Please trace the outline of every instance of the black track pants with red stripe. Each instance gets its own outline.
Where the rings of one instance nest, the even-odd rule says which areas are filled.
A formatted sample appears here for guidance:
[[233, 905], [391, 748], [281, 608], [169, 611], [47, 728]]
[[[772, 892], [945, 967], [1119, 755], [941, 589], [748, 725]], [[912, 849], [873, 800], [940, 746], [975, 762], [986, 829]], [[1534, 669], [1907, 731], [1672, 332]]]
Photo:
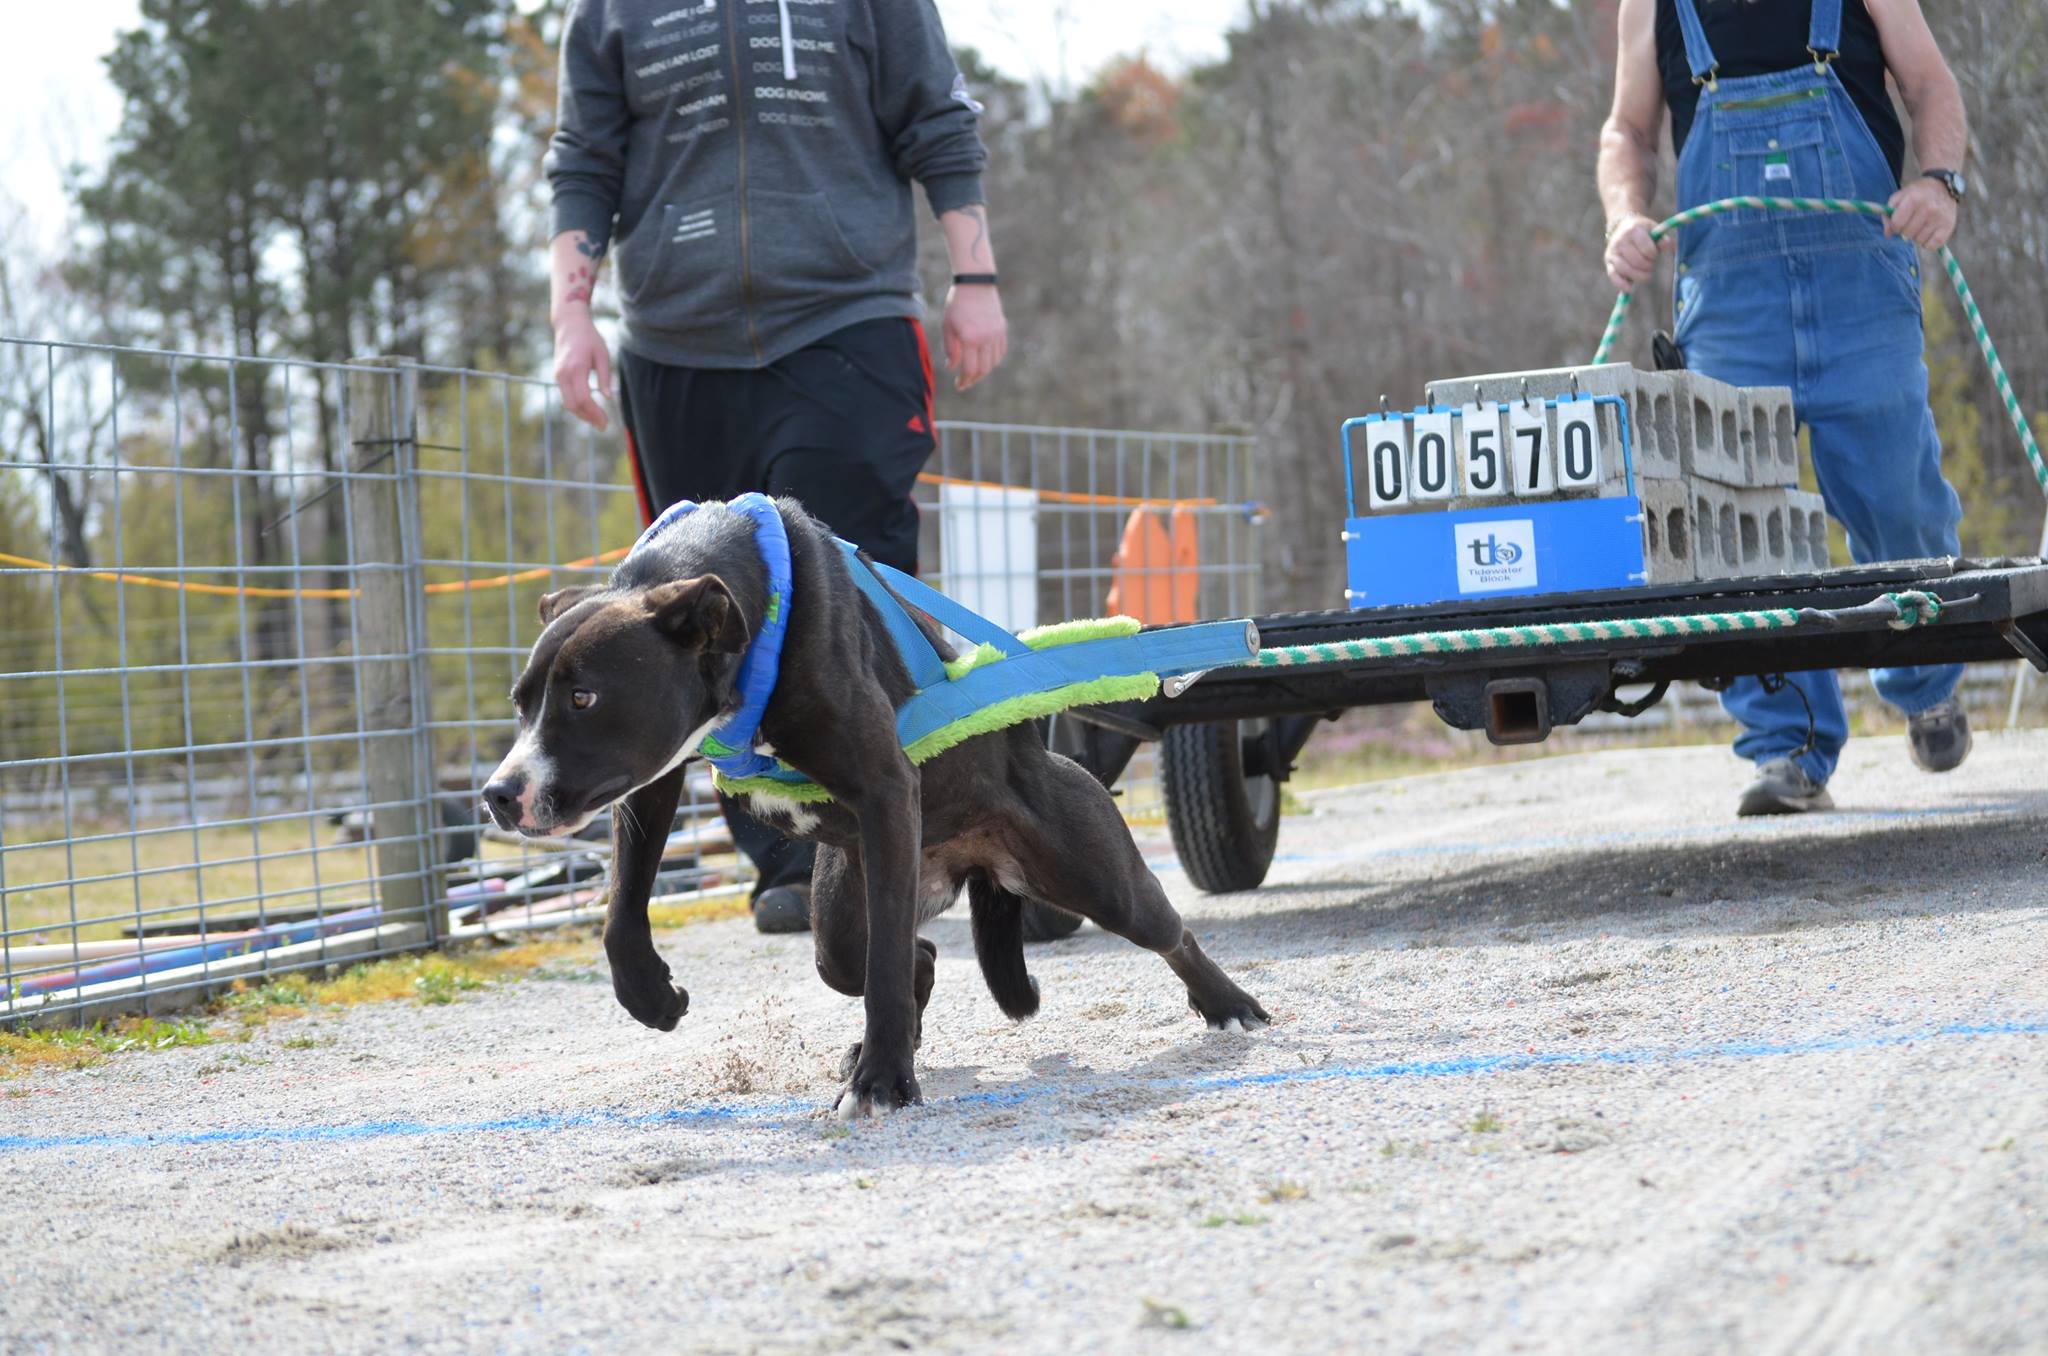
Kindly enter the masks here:
[[910, 497], [917, 477], [934, 451], [931, 372], [922, 327], [916, 320], [882, 319], [851, 325], [762, 369], [681, 368], [659, 364], [625, 351], [619, 359], [623, 411], [646, 519], [678, 500], [726, 499], [750, 490], [792, 496], [835, 532], [883, 562], [912, 573], [917, 565], [918, 513]]
[[[932, 373], [922, 325], [914, 320], [882, 319], [852, 325], [762, 369], [715, 369], [670, 367], [622, 351], [619, 358], [621, 404], [643, 517], [647, 521], [676, 500], [722, 500], [750, 490], [794, 497], [838, 535], [860, 546], [879, 561], [914, 574], [917, 568], [919, 516], [910, 494], [934, 449]], [[813, 854], [810, 845], [790, 842], [728, 801], [724, 810], [737, 842], [760, 871], [756, 889], [809, 881]]]

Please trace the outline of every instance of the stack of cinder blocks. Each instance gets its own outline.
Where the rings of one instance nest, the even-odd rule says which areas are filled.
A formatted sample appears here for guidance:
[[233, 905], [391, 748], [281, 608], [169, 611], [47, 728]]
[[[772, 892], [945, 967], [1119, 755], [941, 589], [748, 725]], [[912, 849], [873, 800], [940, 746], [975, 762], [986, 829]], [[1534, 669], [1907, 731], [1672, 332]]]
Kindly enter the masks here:
[[[1800, 464], [1791, 392], [1783, 387], [1737, 388], [1696, 373], [1640, 371], [1624, 363], [1464, 377], [1435, 382], [1427, 390], [1434, 405], [1455, 407], [1470, 402], [1538, 401], [1577, 394], [1621, 397], [1628, 414], [1636, 492], [1643, 501], [1647, 569], [1650, 584], [1815, 570], [1829, 565], [1827, 518], [1820, 496], [1797, 489]], [[1619, 496], [1628, 493], [1617, 418], [1612, 405], [1602, 405], [1598, 413], [1603, 444], [1609, 451], [1598, 488], [1564, 492], [1560, 497]], [[1455, 500], [1453, 508], [1499, 507], [1500, 499]], [[1558, 434], [1553, 411], [1550, 430], [1553, 448]]]

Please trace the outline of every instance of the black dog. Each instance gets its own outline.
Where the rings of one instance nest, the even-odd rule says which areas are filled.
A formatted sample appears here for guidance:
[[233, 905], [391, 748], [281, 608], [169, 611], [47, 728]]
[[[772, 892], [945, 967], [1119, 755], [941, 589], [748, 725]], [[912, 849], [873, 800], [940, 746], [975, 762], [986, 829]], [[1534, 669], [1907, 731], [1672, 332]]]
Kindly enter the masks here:
[[[1257, 1026], [1268, 1015], [1203, 953], [1143, 861], [1108, 792], [1077, 764], [1048, 751], [1031, 723], [966, 740], [918, 768], [897, 744], [895, 714], [914, 686], [879, 614], [849, 574], [848, 558], [793, 500], [777, 501], [789, 540], [794, 590], [778, 681], [759, 730], [777, 754], [833, 795], [830, 803], [807, 805], [755, 797], [751, 807], [819, 843], [812, 898], [817, 970], [832, 988], [866, 1000], [865, 1038], [847, 1054], [841, 1114], [867, 1115], [921, 1101], [912, 1057], [934, 980], [936, 948], [916, 931], [968, 888], [975, 952], [993, 997], [1013, 1020], [1036, 1012], [1039, 990], [1024, 966], [1020, 914], [1026, 897], [1079, 914], [1161, 956], [1186, 986], [1191, 1007], [1214, 1028]], [[619, 1002], [644, 1025], [673, 1030], [689, 1002], [652, 946], [646, 903], [683, 782], [683, 764], [736, 707], [739, 660], [763, 618], [768, 583], [751, 521], [721, 505], [706, 505], [623, 562], [608, 584], [553, 593], [540, 606], [546, 627], [512, 693], [520, 717], [518, 740], [484, 792], [497, 823], [530, 835], [572, 834], [615, 801], [615, 851], [604, 939]]]

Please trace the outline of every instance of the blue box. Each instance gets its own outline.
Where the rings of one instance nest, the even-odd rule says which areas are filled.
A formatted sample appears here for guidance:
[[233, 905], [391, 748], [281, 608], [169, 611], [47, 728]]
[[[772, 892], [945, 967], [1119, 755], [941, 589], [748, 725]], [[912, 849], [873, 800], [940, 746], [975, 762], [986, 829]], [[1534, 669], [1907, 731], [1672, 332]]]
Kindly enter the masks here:
[[1351, 518], [1346, 521], [1347, 601], [1354, 609], [1633, 586], [1647, 582], [1640, 498], [1632, 497], [1519, 502], [1508, 498], [1486, 509]]
[[1627, 496], [1583, 499], [1523, 499], [1505, 496], [1483, 508], [1360, 516], [1353, 466], [1353, 430], [1442, 410], [1389, 411], [1348, 420], [1342, 428], [1348, 513], [1345, 534], [1349, 606], [1363, 608], [1630, 587], [1647, 583], [1642, 500], [1636, 495], [1627, 407], [1617, 396], [1571, 397], [1616, 407]]

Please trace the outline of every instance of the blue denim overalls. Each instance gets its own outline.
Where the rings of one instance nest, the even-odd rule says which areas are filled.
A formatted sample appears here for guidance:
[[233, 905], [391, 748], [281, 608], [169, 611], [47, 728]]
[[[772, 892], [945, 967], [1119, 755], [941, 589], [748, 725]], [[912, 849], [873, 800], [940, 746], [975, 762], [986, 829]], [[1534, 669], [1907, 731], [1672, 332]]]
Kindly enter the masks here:
[[[1851, 554], [1859, 562], [1959, 555], [1960, 502], [1940, 471], [1940, 446], [1927, 398], [1918, 255], [1910, 241], [1883, 236], [1881, 222], [1864, 216], [1735, 212], [1681, 230], [1674, 307], [1677, 339], [1690, 369], [1734, 384], [1790, 386], [1797, 416], [1809, 429], [1812, 460], [1828, 510], [1847, 530]], [[1697, 114], [1677, 165], [1680, 209], [1731, 196], [1824, 196], [1885, 202], [1899, 187], [1885, 157], [1831, 66], [1839, 38], [1842, 0], [1813, 0], [1809, 43], [1814, 61], [1783, 72], [1721, 80], [1693, 0], [1675, 0], [1690, 68], [1700, 88]], [[1723, 696], [1724, 708], [1745, 727], [1735, 752], [1758, 762], [1799, 753], [1807, 738], [1807, 707], [1789, 686], [1769, 694], [1757, 678], [1743, 678]], [[1799, 758], [1804, 770], [1823, 783], [1831, 776], [1848, 733], [1846, 715], [1833, 671], [1789, 675], [1813, 707], [1814, 747]], [[1951, 696], [1962, 669], [1952, 666], [1875, 670], [1874, 687], [1883, 698], [1910, 716]]]

